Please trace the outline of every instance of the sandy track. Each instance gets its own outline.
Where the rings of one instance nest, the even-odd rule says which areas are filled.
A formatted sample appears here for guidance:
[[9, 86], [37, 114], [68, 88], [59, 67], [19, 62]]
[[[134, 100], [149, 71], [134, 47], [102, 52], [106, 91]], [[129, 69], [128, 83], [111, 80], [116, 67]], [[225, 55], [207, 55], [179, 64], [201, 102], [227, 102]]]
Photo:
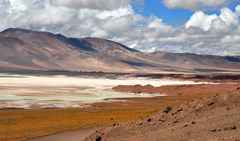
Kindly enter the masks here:
[[60, 133], [53, 135], [48, 135], [50, 136], [41, 137], [36, 139], [28, 140], [31, 141], [84, 141], [85, 137], [86, 138], [99, 129], [101, 128], [99, 127], [95, 127], [97, 128], [91, 128], [83, 130], [71, 131]]

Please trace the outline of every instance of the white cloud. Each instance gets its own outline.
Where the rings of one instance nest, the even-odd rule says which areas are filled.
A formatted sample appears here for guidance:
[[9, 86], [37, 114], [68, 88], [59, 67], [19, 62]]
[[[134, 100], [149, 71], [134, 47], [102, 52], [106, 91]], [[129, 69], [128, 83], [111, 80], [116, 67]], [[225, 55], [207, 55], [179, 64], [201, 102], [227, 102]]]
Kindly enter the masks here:
[[197, 11], [199, 12], [195, 12], [191, 17], [189, 21], [187, 22], [185, 27], [187, 28], [192, 27], [198, 27], [206, 31], [210, 29], [211, 27], [212, 22], [217, 19], [217, 15], [213, 14], [215, 15], [206, 15], [201, 11]]
[[182, 8], [192, 10], [194, 11], [197, 10], [204, 8], [214, 8], [225, 5], [225, 4], [230, 1], [227, 0], [163, 0], [164, 5], [169, 8]]
[[23, 11], [27, 10], [27, 5], [23, 4], [23, 1], [21, 0], [9, 0], [10, 6], [11, 6], [11, 10], [16, 11]]
[[231, 30], [231, 26], [230, 28], [224, 21], [220, 20], [214, 20], [209, 27], [211, 27], [212, 33], [217, 33], [215, 34], [224, 33], [222, 34], [226, 33]]
[[[146, 38], [151, 37], [147, 40], [143, 40], [138, 43], [138, 47], [142, 49], [148, 51], [157, 50], [179, 52], [187, 52], [205, 54], [228, 55], [240, 55], [240, 39], [239, 41], [240, 34], [240, 30], [239, 17], [236, 7], [236, 11], [233, 11], [227, 8], [223, 8], [218, 15], [214, 14], [212, 15], [208, 15], [201, 11], [195, 12], [190, 19], [186, 23], [184, 29], [176, 29], [171, 32], [167, 32], [168, 34], [164, 33], [164, 31], [156, 33], [157, 32], [145, 32]], [[139, 47], [142, 44], [147, 44], [151, 47], [146, 48], [143, 46]], [[161, 34], [168, 35], [166, 36], [161, 36]]]
[[[178, 29], [167, 24], [160, 18], [153, 16], [146, 17], [136, 13], [131, 7], [130, 2], [124, 6], [109, 10], [92, 9], [86, 8], [81, 9], [57, 6], [52, 5], [49, 0], [0, 0], [0, 30], [12, 27], [27, 28], [27, 29], [47, 31], [55, 33], [60, 33], [72, 37], [82, 37], [91, 36], [110, 39], [116, 41], [143, 51], [153, 51], [157, 50], [179, 52], [187, 52], [207, 54], [223, 54], [227, 53], [240, 55], [240, 50], [239, 37], [240, 33], [239, 18], [240, 14], [239, 13], [240, 6], [237, 6], [235, 11], [226, 8], [221, 10], [220, 15], [208, 15], [203, 12], [199, 11], [193, 14], [191, 18], [186, 23], [185, 28], [178, 27]], [[20, 8], [16, 8], [15, 6], [21, 4]]]
[[[206, 42], [199, 47], [194, 50], [194, 45], [190, 46], [189, 49], [196, 52], [202, 53], [217, 54], [224, 55], [231, 54], [240, 55], [240, 50], [239, 52], [240, 46], [240, 32], [239, 27], [240, 29], [239, 23], [240, 23], [237, 9], [236, 7], [236, 11], [233, 11], [228, 8], [222, 8], [221, 11], [220, 15], [208, 15], [202, 12], [195, 12], [193, 15], [186, 24], [185, 26], [186, 30], [196, 30], [190, 33], [189, 36], [191, 36], [192, 34], [191, 41], [188, 42], [190, 43], [203, 41]], [[196, 37], [195, 39], [192, 37]]]
[[51, 0], [51, 3], [56, 6], [60, 6], [72, 8], [84, 8], [91, 9], [108, 10], [116, 9], [118, 8], [127, 6], [129, 4], [129, 0]]
[[239, 17], [236, 12], [231, 11], [229, 8], [223, 8], [221, 11], [221, 15], [219, 16], [221, 20], [223, 20], [227, 25], [232, 26], [237, 26], [239, 23]]
[[211, 29], [216, 29], [213, 31], [218, 32], [218, 30], [224, 31], [223, 30], [225, 29], [226, 32], [226, 29], [236, 29], [236, 28], [239, 24], [239, 16], [237, 13], [237, 11], [232, 11], [228, 8], [225, 8], [221, 9], [221, 12], [219, 16], [215, 15], [217, 14], [209, 15], [208, 15], [200, 11], [195, 12], [187, 22], [185, 26], [186, 29], [192, 27], [200, 28], [201, 29], [205, 31], [207, 31]]
[[157, 32], [167, 32], [165, 33], [173, 32], [173, 30], [174, 30], [172, 26], [166, 24], [162, 21], [163, 20], [156, 17], [150, 17], [149, 22], [147, 28], [152, 29], [153, 29]]
[[132, 15], [134, 12], [130, 6], [126, 6], [128, 7], [125, 7], [109, 11], [107, 11], [105, 10], [98, 13], [97, 13], [96, 17], [100, 18], [101, 19], [105, 19], [111, 17], [118, 18], [129, 15]]

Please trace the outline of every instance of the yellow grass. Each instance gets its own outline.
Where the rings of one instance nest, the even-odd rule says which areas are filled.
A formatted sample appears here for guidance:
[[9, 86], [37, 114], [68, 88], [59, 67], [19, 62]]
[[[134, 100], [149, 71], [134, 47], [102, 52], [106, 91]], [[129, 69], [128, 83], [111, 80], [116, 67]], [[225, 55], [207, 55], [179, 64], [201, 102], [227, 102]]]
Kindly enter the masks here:
[[66, 131], [79, 129], [101, 125], [105, 125], [119, 122], [124, 121], [137, 119], [141, 117], [144, 117], [151, 113], [155, 112], [164, 108], [167, 106], [172, 106], [180, 103], [186, 100], [193, 99], [205, 96], [209, 96], [208, 94], [205, 95], [197, 96], [192, 95], [186, 96], [159, 97], [155, 98], [140, 98], [128, 99], [127, 102], [103, 103], [94, 104], [90, 108], [76, 109], [46, 109], [24, 110], [16, 110], [6, 109], [0, 110], [0, 141], [16, 141], [30, 139], [43, 136], [57, 133]]

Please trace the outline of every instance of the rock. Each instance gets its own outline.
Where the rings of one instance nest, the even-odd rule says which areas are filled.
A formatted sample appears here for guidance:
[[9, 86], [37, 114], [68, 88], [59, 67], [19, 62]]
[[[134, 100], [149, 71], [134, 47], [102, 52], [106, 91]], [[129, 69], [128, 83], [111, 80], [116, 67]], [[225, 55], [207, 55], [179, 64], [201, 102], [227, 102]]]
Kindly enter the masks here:
[[237, 127], [235, 126], [230, 126], [232, 127], [227, 127], [223, 129], [224, 131], [233, 130], [237, 129]]
[[211, 102], [207, 105], [210, 106], [214, 104], [214, 102]]
[[180, 112], [184, 109], [180, 108], [182, 109], [177, 110], [177, 112]]
[[212, 130], [210, 131], [212, 132], [216, 132], [218, 130], [214, 129]]
[[101, 136], [97, 136], [96, 139], [96, 141], [101, 141], [102, 139], [102, 137]]
[[164, 120], [160, 119], [159, 120], [160, 122], [164, 122]]
[[151, 85], [149, 84], [144, 87], [151, 88], [155, 88]]
[[214, 129], [210, 131], [213, 132], [217, 132], [218, 131], [219, 132], [223, 130], [220, 129]]
[[147, 122], [151, 122], [153, 120], [150, 118], [148, 118]]
[[175, 121], [172, 123], [178, 123], [180, 121]]
[[165, 108], [167, 109], [164, 110], [164, 113], [169, 113], [172, 109], [173, 108], [169, 106]]

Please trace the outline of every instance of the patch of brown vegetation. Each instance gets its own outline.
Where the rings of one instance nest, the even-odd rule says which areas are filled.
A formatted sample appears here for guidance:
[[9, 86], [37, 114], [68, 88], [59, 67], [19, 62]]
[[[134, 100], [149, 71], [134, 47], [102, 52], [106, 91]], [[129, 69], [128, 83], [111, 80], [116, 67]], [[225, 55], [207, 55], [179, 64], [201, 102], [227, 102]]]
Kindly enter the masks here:
[[104, 103], [100, 103], [94, 104], [91, 107], [79, 109], [34, 109], [30, 110], [12, 109], [4, 109], [0, 110], [0, 141], [17, 141], [35, 138], [43, 136], [50, 135], [66, 131], [75, 130], [105, 125], [113, 125], [118, 126], [121, 122], [125, 121], [134, 120], [145, 117], [148, 115], [168, 106], [172, 107], [176, 104], [183, 103], [184, 101], [191, 100], [202, 97], [206, 97], [210, 95], [191, 95], [187, 96], [179, 96], [161, 97], [143, 98], [121, 99], [118, 100], [127, 100], [124, 102]]

